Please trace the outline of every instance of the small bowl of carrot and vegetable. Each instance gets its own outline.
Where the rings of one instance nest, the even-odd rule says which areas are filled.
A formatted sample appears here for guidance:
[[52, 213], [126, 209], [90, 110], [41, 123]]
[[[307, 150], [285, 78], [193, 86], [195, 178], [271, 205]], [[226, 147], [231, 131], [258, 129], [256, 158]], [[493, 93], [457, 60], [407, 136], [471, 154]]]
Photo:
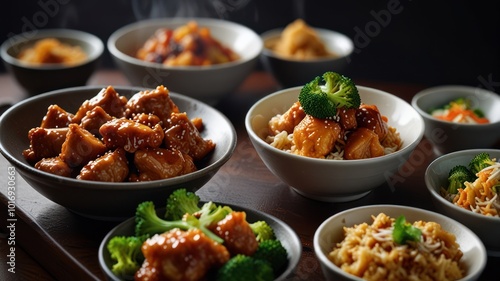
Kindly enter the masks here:
[[496, 148], [500, 143], [500, 95], [483, 88], [458, 85], [446, 85], [429, 88], [417, 93], [412, 100], [412, 106], [420, 113], [424, 120], [425, 124], [425, 130], [424, 135], [433, 145], [436, 153], [440, 155], [460, 150], [479, 148]]

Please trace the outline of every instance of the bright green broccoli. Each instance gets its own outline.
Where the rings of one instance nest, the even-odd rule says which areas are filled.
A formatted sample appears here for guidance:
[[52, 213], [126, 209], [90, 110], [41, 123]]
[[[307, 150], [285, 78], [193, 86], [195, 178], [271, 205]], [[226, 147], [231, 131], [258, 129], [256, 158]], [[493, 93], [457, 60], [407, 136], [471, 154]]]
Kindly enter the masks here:
[[220, 221], [233, 211], [229, 206], [225, 205], [218, 205], [211, 201], [204, 204], [198, 212], [194, 214], [198, 217], [200, 224], [204, 226], [208, 226], [212, 224]]
[[146, 239], [146, 236], [142, 236], [138, 237], [134, 236], [115, 236], [108, 241], [107, 248], [114, 263], [112, 267], [112, 272], [118, 276], [123, 277], [133, 277], [135, 273], [140, 267], [144, 258], [141, 251], [141, 247], [143, 243]]
[[249, 224], [252, 230], [256, 236], [256, 241], [261, 242], [267, 240], [271, 240], [276, 238], [275, 235], [274, 231], [268, 223], [264, 221], [256, 221], [256, 222]]
[[261, 259], [266, 261], [270, 263], [273, 269], [273, 271], [277, 276], [281, 272], [282, 268], [287, 264], [288, 260], [288, 254], [286, 249], [285, 249], [280, 241], [281, 240], [265, 240], [259, 243], [257, 250], [252, 257], [257, 259]]
[[473, 182], [476, 178], [475, 174], [470, 171], [466, 166], [461, 165], [457, 165], [450, 170], [448, 177], [448, 183], [447, 192], [450, 194], [457, 194], [459, 188], [461, 188], [465, 187], [464, 182], [468, 181], [469, 182]]
[[[334, 72], [325, 72], [321, 77], [317, 77], [302, 88], [299, 94], [298, 99], [305, 113], [317, 118], [324, 119], [336, 117], [337, 109], [341, 107], [348, 108], [358, 108], [361, 103], [361, 99], [355, 84], [350, 78]], [[321, 85], [321, 83], [323, 79], [324, 85]]]
[[397, 218], [394, 224], [393, 233], [392, 232], [393, 241], [398, 244], [402, 245], [410, 241], [420, 241], [422, 234], [420, 229], [407, 222], [404, 216], [402, 215]]
[[218, 270], [216, 277], [216, 281], [270, 281], [274, 280], [274, 275], [272, 266], [269, 262], [240, 254], [233, 257]]
[[183, 216], [187, 213], [192, 214], [200, 210], [199, 203], [201, 198], [194, 193], [182, 188], [176, 190], [168, 197], [166, 207], [165, 219], [172, 220], [181, 220]]
[[[187, 230], [195, 228], [199, 229], [206, 235], [213, 240], [219, 243], [223, 244], [223, 239], [219, 237], [207, 228], [208, 225], [213, 222], [207, 218], [201, 223], [199, 219], [193, 215], [189, 214], [184, 215], [182, 220], [171, 221], [160, 218], [157, 213], [153, 202], [150, 201], [146, 201], [139, 204], [136, 211], [136, 219], [135, 232], [136, 236], [140, 236], [145, 235], [152, 236], [152, 235], [166, 232], [176, 228], [183, 230]], [[214, 219], [215, 217], [209, 217]]]
[[473, 157], [469, 164], [469, 168], [474, 175], [476, 174], [483, 169], [487, 167], [495, 164], [496, 162], [491, 159], [489, 154], [484, 152], [482, 152]]

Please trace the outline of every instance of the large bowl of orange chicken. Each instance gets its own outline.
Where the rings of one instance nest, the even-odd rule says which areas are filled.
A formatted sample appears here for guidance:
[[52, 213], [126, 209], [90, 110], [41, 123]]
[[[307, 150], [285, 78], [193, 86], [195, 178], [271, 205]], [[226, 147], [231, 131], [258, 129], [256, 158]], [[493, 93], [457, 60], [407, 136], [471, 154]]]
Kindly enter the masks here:
[[116, 65], [121, 69], [132, 84], [136, 86], [149, 87], [153, 85], [162, 84], [168, 85], [172, 91], [213, 104], [238, 87], [255, 67], [263, 46], [262, 41], [256, 33], [247, 27], [230, 21], [206, 18], [172, 18], [170, 19], [157, 19], [140, 21], [123, 27], [115, 31], [108, 39], [107, 46]]
[[132, 216], [138, 203], [146, 200], [157, 201], [179, 187], [195, 191], [205, 184], [231, 156], [236, 144], [236, 134], [231, 122], [221, 113], [205, 103], [170, 91], [167, 87], [161, 85], [151, 89], [130, 87], [88, 86], [63, 89], [32, 97], [13, 106], [2, 115], [0, 121], [0, 151], [28, 184], [50, 200], [74, 212], [88, 217], [102, 219], [120, 219]]
[[408, 103], [394, 95], [377, 89], [356, 85], [361, 101], [360, 107], [347, 110], [338, 109], [336, 118], [324, 119], [314, 117], [305, 113], [298, 99], [302, 86], [280, 90], [271, 94], [256, 102], [247, 113], [245, 123], [249, 137], [259, 156], [272, 173], [298, 193], [311, 199], [330, 202], [343, 202], [355, 200], [364, 196], [374, 189], [385, 184], [390, 186], [401, 179], [394, 176], [398, 170], [408, 159], [423, 137], [424, 125], [422, 118]]

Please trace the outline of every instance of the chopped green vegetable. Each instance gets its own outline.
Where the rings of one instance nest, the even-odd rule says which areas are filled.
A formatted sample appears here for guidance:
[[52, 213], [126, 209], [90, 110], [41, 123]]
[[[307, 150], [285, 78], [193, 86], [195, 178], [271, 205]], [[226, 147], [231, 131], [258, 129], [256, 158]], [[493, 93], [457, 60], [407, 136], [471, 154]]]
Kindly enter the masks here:
[[407, 241], [420, 241], [421, 237], [421, 231], [419, 228], [415, 227], [406, 221], [405, 217], [402, 214], [401, 216], [397, 218], [394, 224], [394, 227], [392, 235], [393, 239], [394, 242], [401, 245], [407, 243]]
[[260, 242], [267, 240], [271, 240], [276, 238], [273, 230], [269, 224], [267, 222], [263, 221], [256, 221], [256, 222], [249, 224], [252, 230], [256, 236], [257, 241]]
[[[314, 117], [322, 119], [333, 118], [337, 115], [337, 109], [342, 107], [347, 109], [352, 108], [358, 108], [361, 103], [361, 99], [355, 84], [350, 78], [334, 72], [326, 72], [320, 78], [319, 76], [305, 85], [301, 90], [299, 94], [298, 99], [305, 113]], [[323, 80], [324, 85], [320, 84]]]
[[200, 211], [199, 203], [201, 198], [194, 193], [190, 192], [183, 188], [180, 189], [178, 189], [171, 193], [167, 200], [166, 209], [165, 219], [172, 220], [180, 220], [186, 213], [191, 214]]
[[476, 178], [475, 174], [471, 172], [468, 168], [462, 165], [457, 165], [450, 170], [448, 178], [448, 183], [447, 192], [451, 194], [457, 194], [459, 188], [463, 188], [465, 187], [464, 183], [467, 181], [468, 182], [473, 182]]
[[276, 276], [281, 272], [283, 267], [287, 264], [288, 258], [287, 250], [283, 246], [280, 240], [265, 240], [260, 242], [257, 250], [252, 257], [263, 260], [268, 261], [271, 265]]
[[207, 228], [208, 224], [215, 222], [209, 219], [213, 219], [220, 218], [219, 214], [207, 214], [207, 216], [202, 222], [192, 214], [185, 214], [182, 220], [169, 221], [159, 217], [155, 209], [154, 203], [150, 201], [145, 201], [138, 205], [136, 212], [136, 221], [135, 232], [136, 236], [140, 236], [145, 235], [152, 236], [152, 235], [166, 232], [176, 228], [183, 230], [187, 230], [195, 228], [199, 229], [206, 235], [215, 241], [222, 244], [224, 240], [218, 236]]
[[118, 276], [126, 278], [127, 277], [133, 277], [135, 273], [140, 267], [144, 258], [141, 251], [141, 247], [143, 243], [147, 237], [145, 236], [135, 237], [137, 236], [115, 236], [108, 241], [107, 248], [111, 257], [115, 262], [112, 266], [112, 272]]
[[474, 175], [476, 174], [483, 169], [490, 166], [495, 164], [495, 161], [493, 161], [488, 153], [483, 152], [478, 154], [471, 160], [469, 164], [469, 168]]
[[216, 278], [217, 281], [270, 281], [274, 280], [274, 273], [271, 265], [269, 262], [249, 256], [238, 254], [232, 258], [218, 270]]

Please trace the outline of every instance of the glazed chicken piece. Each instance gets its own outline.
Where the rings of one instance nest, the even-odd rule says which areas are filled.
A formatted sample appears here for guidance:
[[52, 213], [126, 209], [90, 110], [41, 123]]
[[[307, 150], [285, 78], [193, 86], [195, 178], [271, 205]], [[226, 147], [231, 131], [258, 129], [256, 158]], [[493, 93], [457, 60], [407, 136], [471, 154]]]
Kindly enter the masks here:
[[269, 135], [274, 136], [282, 131], [285, 131], [290, 134], [292, 133], [294, 129], [301, 121], [306, 115], [301, 106], [299, 102], [295, 102], [286, 112], [281, 115], [273, 117], [269, 122], [268, 127]]
[[346, 144], [344, 148], [344, 159], [350, 160], [357, 159], [363, 159], [376, 157], [384, 155], [384, 147], [380, 143], [378, 135], [372, 130], [362, 127], [360, 127], [351, 133], [348, 138]]
[[58, 156], [61, 151], [62, 145], [64, 142], [69, 128], [47, 128], [37, 127], [32, 129], [28, 133], [28, 138], [30, 141], [30, 147], [23, 151], [23, 155], [29, 163], [35, 163], [39, 161], [44, 158], [49, 158], [53, 157]]
[[203, 139], [195, 125], [189, 120], [186, 113], [172, 113], [171, 117], [168, 122], [168, 128], [165, 132], [165, 146], [173, 149], [177, 149], [190, 156], [196, 161], [197, 161], [202, 159], [216, 147], [212, 140]]
[[178, 150], [173, 150], [162, 148], [149, 148], [136, 151], [134, 155], [134, 163], [138, 171], [137, 181], [149, 181], [170, 178], [190, 173], [196, 171], [196, 167], [192, 159], [189, 155], [185, 154]]
[[125, 150], [121, 148], [117, 148], [117, 150], [111, 151], [100, 157], [96, 159], [91, 161], [82, 168], [76, 179], [86, 180], [108, 182], [122, 182], [126, 180], [129, 173], [128, 161], [127, 159]]
[[141, 249], [144, 256], [145, 260], [140, 269], [135, 273], [135, 281], [158, 281], [162, 280], [183, 281], [205, 280], [206, 274], [213, 268], [217, 268], [221, 266], [229, 260], [230, 254], [224, 246], [215, 242], [209, 238], [199, 229], [195, 229], [184, 231], [178, 229], [174, 229], [166, 233], [155, 235], [144, 242]]
[[106, 113], [102, 107], [98, 106], [97, 106], [92, 109], [86, 113], [86, 114], [82, 119], [80, 123], [80, 126], [88, 131], [98, 137], [100, 137], [99, 128], [105, 123], [113, 119], [113, 117]]
[[34, 166], [37, 169], [53, 174], [66, 177], [72, 177], [73, 173], [73, 169], [60, 157], [56, 156], [57, 157], [45, 158], [44, 158], [37, 162]]
[[75, 123], [80, 123], [82, 118], [85, 117], [86, 113], [91, 110], [97, 106], [99, 106], [108, 114], [112, 116], [117, 118], [124, 117], [125, 113], [125, 106], [127, 102], [126, 97], [119, 95], [112, 86], [108, 86], [107, 88], [103, 88], [97, 95], [90, 99], [83, 102], [72, 121]]
[[155, 90], [149, 91], [141, 91], [132, 96], [129, 100], [126, 105], [126, 116], [129, 118], [133, 118], [133, 116], [142, 113], [149, 113], [157, 116], [162, 121], [162, 125], [164, 128], [166, 123], [172, 113], [180, 112], [176, 104], [171, 100], [168, 89], [163, 86], [158, 86]]
[[87, 164], [91, 160], [93, 160], [99, 156], [103, 155], [108, 150], [102, 142], [89, 132], [76, 124], [70, 124], [68, 134], [67, 132], [66, 139], [62, 146], [60, 156], [71, 168], [80, 167]]
[[363, 127], [369, 129], [373, 131], [377, 134], [380, 141], [384, 139], [388, 132], [388, 126], [386, 121], [384, 121], [378, 109], [375, 105], [366, 105], [362, 104], [356, 112], [356, 118], [358, 127]]
[[61, 128], [68, 127], [74, 117], [74, 115], [73, 114], [66, 111], [59, 106], [57, 105], [50, 105], [46, 114], [43, 118], [40, 127], [45, 128]]
[[341, 131], [341, 127], [337, 122], [327, 119], [320, 119], [307, 115], [295, 128], [293, 132], [293, 142], [295, 147], [293, 153], [304, 156], [316, 158], [323, 158], [333, 150], [336, 141]]
[[246, 219], [246, 213], [233, 211], [220, 221], [214, 226], [209, 226], [210, 229], [218, 236], [224, 240], [224, 245], [233, 256], [237, 254], [252, 255], [254, 254], [258, 247], [258, 243], [255, 236]]
[[343, 108], [339, 108], [338, 111], [339, 120], [338, 122], [340, 125], [342, 129], [346, 131], [351, 130], [357, 127], [357, 121], [356, 117], [357, 109], [355, 108], [347, 109]]
[[140, 149], [159, 147], [163, 142], [164, 134], [162, 127], [158, 124], [151, 128], [150, 127], [126, 118], [116, 118], [103, 124], [99, 130], [99, 132], [102, 136], [103, 141], [108, 148], [113, 149], [120, 147], [124, 149], [128, 152], [133, 153]]
[[143, 113], [139, 113], [141, 114], [135, 115], [133, 116], [132, 120], [139, 123], [147, 126], [153, 128], [155, 125], [160, 124], [161, 121], [159, 117], [155, 115], [151, 114]]

